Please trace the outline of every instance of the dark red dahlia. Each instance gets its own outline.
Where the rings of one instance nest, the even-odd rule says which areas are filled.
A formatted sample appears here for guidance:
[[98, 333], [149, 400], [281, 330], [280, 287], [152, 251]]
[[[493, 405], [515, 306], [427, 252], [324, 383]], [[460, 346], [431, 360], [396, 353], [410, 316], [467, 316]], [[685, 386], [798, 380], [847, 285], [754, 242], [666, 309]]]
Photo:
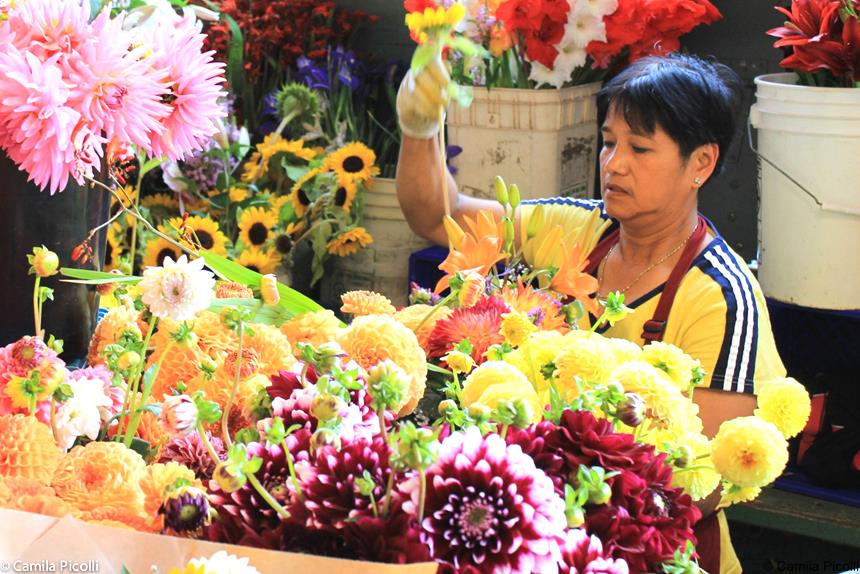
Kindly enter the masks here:
[[347, 522], [340, 534], [351, 551], [354, 559], [400, 564], [432, 561], [427, 546], [420, 541], [419, 534], [415, 517], [403, 510], [399, 500], [392, 505], [388, 518], [382, 518], [369, 515], [360, 516], [357, 520]]
[[589, 536], [583, 529], [571, 529], [566, 532], [565, 542], [562, 548], [562, 561], [560, 567], [561, 574], [578, 574], [582, 573], [597, 574], [629, 574], [628, 564], [622, 559], [613, 558], [604, 553], [603, 544], [597, 536]]
[[553, 482], [556, 492], [563, 496], [564, 492], [564, 485], [568, 478], [570, 471], [567, 467], [564, 459], [555, 449], [548, 446], [547, 442], [556, 443], [551, 437], [558, 432], [556, 425], [549, 421], [544, 421], [521, 430], [515, 427], [509, 427], [506, 437], [507, 444], [517, 444], [525, 454], [529, 455], [534, 461], [536, 467], [544, 471]]
[[[266, 388], [267, 392], [272, 399], [279, 398], [288, 399], [295, 390], [303, 388], [301, 377], [301, 373], [297, 373], [285, 370], [281, 370], [278, 374], [270, 377], [271, 385]], [[315, 384], [317, 380], [317, 375], [313, 366], [309, 366], [306, 374], [306, 378], [309, 384]]]
[[591, 412], [566, 410], [562, 415], [558, 427], [558, 432], [547, 436], [547, 446], [564, 458], [566, 471], [575, 473], [579, 465], [600, 466], [607, 471], [640, 468], [654, 458], [653, 446], [636, 443], [631, 434], [614, 432], [612, 423], [605, 419], [596, 419]]
[[[185, 465], [194, 472], [197, 478], [203, 481], [211, 479], [215, 467], [215, 463], [202, 440], [196, 431], [185, 437], [174, 437], [164, 446], [157, 462], [164, 463], [173, 461]], [[210, 442], [221, 460], [226, 457], [222, 439], [212, 436], [207, 432]]]
[[[429, 546], [433, 558], [461, 570], [473, 567], [483, 572], [552, 572], [560, 558], [561, 537], [566, 525], [563, 501], [555, 492], [551, 481], [518, 446], [505, 444], [504, 439], [494, 434], [483, 437], [475, 426], [466, 431], [453, 433], [442, 443], [438, 460], [427, 472], [426, 502], [421, 530], [421, 540]], [[418, 502], [418, 488], [413, 488], [412, 503]]]

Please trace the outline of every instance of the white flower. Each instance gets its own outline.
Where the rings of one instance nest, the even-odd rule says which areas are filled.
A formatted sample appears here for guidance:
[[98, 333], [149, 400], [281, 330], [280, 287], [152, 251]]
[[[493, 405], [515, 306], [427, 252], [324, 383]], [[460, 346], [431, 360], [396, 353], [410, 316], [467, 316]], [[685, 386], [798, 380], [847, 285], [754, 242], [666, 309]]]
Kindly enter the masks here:
[[619, 0], [575, 0], [574, 12], [586, 12], [594, 16], [601, 18], [606, 15], [614, 14], [618, 6]]
[[167, 161], [162, 166], [163, 180], [167, 187], [176, 193], [185, 193], [189, 188], [188, 183], [184, 180], [184, 176], [177, 161]]
[[219, 551], [208, 558], [195, 558], [189, 561], [186, 568], [189, 566], [199, 567], [201, 573], [210, 574], [261, 574], [256, 568], [250, 565], [247, 557], [241, 558], [223, 551]]
[[561, 43], [562, 49], [572, 44], [577, 47], [584, 48], [592, 41], [606, 41], [606, 32], [604, 23], [602, 17], [594, 15], [584, 10], [577, 10], [569, 15], [568, 21], [565, 27], [565, 33]]
[[65, 450], [71, 448], [76, 438], [80, 436], [85, 436], [94, 441], [98, 436], [103, 418], [103, 413], [112, 405], [112, 401], [105, 393], [103, 380], [82, 378], [75, 380], [66, 380], [73, 393], [72, 397], [59, 405], [55, 418], [58, 445]]
[[201, 257], [188, 263], [186, 255], [181, 255], [175, 263], [169, 256], [164, 258], [163, 267], [149, 267], [144, 271], [143, 278], [139, 285], [142, 292], [142, 299], [153, 315], [161, 319], [168, 318], [178, 321], [192, 320], [197, 313], [209, 307], [213, 294], [215, 279], [211, 272], [203, 269], [204, 261]]

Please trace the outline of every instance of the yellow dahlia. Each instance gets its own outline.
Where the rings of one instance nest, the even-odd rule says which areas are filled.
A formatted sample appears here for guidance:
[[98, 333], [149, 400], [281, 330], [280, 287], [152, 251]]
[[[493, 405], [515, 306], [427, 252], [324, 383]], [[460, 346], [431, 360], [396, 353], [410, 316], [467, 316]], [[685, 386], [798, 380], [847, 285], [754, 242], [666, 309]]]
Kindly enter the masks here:
[[781, 474], [788, 460], [787, 442], [776, 426], [756, 416], [746, 416], [729, 420], [722, 423], [718, 432], [712, 443], [712, 458], [716, 469], [727, 481], [742, 487], [762, 487], [772, 482]]
[[626, 339], [613, 337], [607, 338], [607, 342], [614, 348], [615, 362], [619, 364], [629, 361], [641, 360], [642, 348], [635, 343]]
[[156, 463], [147, 466], [140, 479], [140, 486], [144, 496], [143, 507], [145, 514], [155, 520], [159, 509], [164, 502], [166, 493], [180, 480], [198, 488], [204, 489], [202, 482], [196, 478], [195, 473], [187, 467], [176, 462], [171, 461], [167, 463]]
[[60, 517], [73, 513], [74, 509], [57, 496], [53, 489], [34, 479], [21, 477], [0, 477], [0, 508], [7, 508], [51, 516]]
[[132, 332], [138, 339], [143, 340], [143, 330], [147, 326], [140, 320], [140, 311], [136, 310], [131, 299], [127, 298], [119, 305], [110, 309], [97, 325], [91, 339], [88, 351], [88, 361], [90, 365], [104, 364], [105, 360], [101, 355], [102, 350], [108, 345], [116, 343], [125, 332]]
[[238, 345], [238, 335], [233, 331], [226, 327], [218, 314], [207, 310], [198, 314], [193, 323], [193, 331], [198, 338], [197, 343], [201, 351], [211, 357], [215, 357], [223, 355]]
[[503, 313], [501, 322], [500, 333], [511, 346], [517, 347], [521, 344], [533, 333], [538, 329], [525, 313], [518, 311], [512, 311], [507, 313]]
[[444, 307], [438, 308], [425, 322], [424, 320], [434, 307], [424, 304], [416, 304], [403, 308], [395, 313], [395, 318], [412, 331], [416, 336], [422, 348], [427, 349], [430, 336], [437, 321], [447, 318], [454, 311], [448, 307]]
[[340, 310], [344, 313], [352, 314], [357, 317], [358, 316], [377, 314], [393, 314], [397, 311], [389, 299], [383, 295], [375, 292], [363, 290], [357, 290], [353, 291], [349, 291], [341, 295], [342, 305]]
[[675, 345], [663, 342], [657, 341], [644, 346], [641, 353], [641, 359], [665, 372], [680, 391], [685, 394], [689, 392], [693, 371], [697, 364], [695, 360]]
[[615, 364], [613, 350], [602, 336], [593, 333], [585, 336], [571, 336], [576, 330], [566, 335], [567, 343], [553, 361], [556, 367], [554, 378], [555, 383], [559, 391], [569, 399], [578, 395], [578, 388], [576, 384], [577, 377], [587, 384], [605, 384]]
[[535, 393], [534, 388], [525, 375], [512, 365], [502, 361], [486, 361], [473, 370], [463, 382], [462, 399], [463, 406], [467, 407], [479, 400], [487, 390], [494, 386], [503, 384], [512, 385], [511, 389], [519, 389], [516, 395], [509, 398], [525, 398], [530, 396], [528, 392]]
[[656, 429], [667, 430], [682, 429], [687, 432], [700, 432], [701, 422], [696, 415], [698, 409], [696, 405], [684, 397], [664, 372], [643, 361], [629, 361], [615, 368], [610, 375], [610, 380], [620, 383], [626, 392], [636, 393], [643, 399], [646, 409], [646, 417]]
[[484, 405], [491, 409], [495, 409], [500, 401], [507, 400], [511, 401], [520, 399], [530, 404], [533, 413], [532, 422], [538, 423], [543, 417], [544, 406], [533, 387], [527, 381], [524, 385], [522, 380], [516, 380], [490, 385], [484, 391], [474, 403]]
[[469, 374], [474, 367], [476, 366], [474, 361], [470, 355], [461, 351], [452, 350], [442, 357], [450, 370], [456, 374]]
[[242, 251], [237, 260], [239, 264], [258, 273], [263, 274], [274, 273], [280, 259], [274, 250], [262, 250], [255, 248], [247, 248]]
[[408, 399], [398, 414], [402, 416], [412, 412], [424, 394], [427, 375], [426, 357], [414, 333], [390, 315], [369, 315], [355, 318], [350, 326], [340, 331], [336, 340], [348, 355], [366, 370], [386, 359], [390, 359], [404, 370], [411, 380], [406, 395]]
[[45, 484], [49, 483], [62, 456], [62, 452], [57, 446], [50, 427], [35, 418], [19, 414], [0, 415], [0, 476], [30, 478]]
[[811, 399], [804, 386], [793, 378], [784, 378], [770, 381], [763, 384], [759, 387], [757, 394], [757, 408], [753, 414], [774, 424], [787, 439], [795, 436], [803, 430], [811, 412]]
[[557, 330], [561, 332], [567, 332], [568, 328], [565, 322], [565, 318], [561, 310], [561, 302], [549, 291], [535, 289], [529, 285], [520, 284], [512, 285], [502, 290], [501, 294], [503, 299], [510, 309], [526, 313], [536, 314], [535, 324], [542, 330]]
[[343, 257], [356, 253], [361, 249], [373, 243], [373, 237], [362, 227], [355, 227], [338, 235], [327, 244], [327, 251], [331, 254]]
[[686, 461], [686, 467], [674, 469], [672, 485], [683, 489], [695, 501], [704, 499], [709, 495], [720, 485], [721, 475], [714, 470], [710, 456], [711, 448], [710, 441], [702, 433], [685, 433], [673, 442], [672, 446], [686, 448], [692, 455], [691, 460]]
[[301, 353], [297, 346], [298, 343], [308, 343], [316, 347], [324, 343], [335, 339], [340, 328], [340, 322], [330, 309], [303, 313], [284, 322], [281, 326], [281, 331], [289, 341], [294, 355], [297, 356]]
[[84, 446], [76, 446], [61, 460], [54, 473], [51, 485], [59, 497], [77, 509], [84, 512], [115, 510], [121, 515], [139, 516], [142, 512], [143, 495], [139, 485], [146, 465], [140, 455], [118, 442], [92, 442]]
[[761, 492], [761, 487], [739, 487], [735, 485], [730, 485], [724, 483], [720, 500], [717, 506], [717, 510], [725, 508], [738, 503], [748, 502], [757, 498]]
[[379, 173], [379, 169], [375, 166], [376, 156], [372, 149], [359, 142], [352, 142], [340, 148], [326, 157], [323, 164], [323, 169], [327, 171], [333, 171], [341, 182], [345, 183], [366, 181]]
[[542, 373], [542, 368], [553, 361], [568, 341], [559, 331], [538, 331], [531, 334], [526, 341], [513, 351], [505, 354], [504, 361], [513, 365], [524, 374], [542, 396], [549, 388], [549, 381]]
[[272, 230], [277, 224], [277, 214], [271, 210], [258, 207], [253, 207], [243, 210], [238, 222], [240, 233], [239, 238], [246, 247], [261, 249], [272, 237]]

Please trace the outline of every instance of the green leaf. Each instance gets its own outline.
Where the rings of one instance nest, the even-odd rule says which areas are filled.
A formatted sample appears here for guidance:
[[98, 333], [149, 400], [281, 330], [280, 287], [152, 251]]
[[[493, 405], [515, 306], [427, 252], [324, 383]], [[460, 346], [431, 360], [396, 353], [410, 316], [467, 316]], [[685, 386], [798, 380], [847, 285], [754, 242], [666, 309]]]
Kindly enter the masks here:
[[287, 163], [285, 160], [282, 165], [288, 177], [294, 182], [296, 182], [304, 176], [310, 169], [306, 166], [297, 166]]
[[463, 56], [468, 57], [478, 56], [485, 57], [489, 54], [483, 47], [477, 44], [466, 37], [458, 35], [448, 41], [448, 46], [457, 51], [461, 52]]
[[228, 62], [227, 66], [226, 75], [232, 91], [235, 94], [241, 93], [244, 88], [244, 72], [243, 68], [244, 58], [244, 40], [242, 32], [235, 20], [228, 14], [222, 14], [230, 29], [230, 39], [227, 57]]
[[411, 70], [413, 75], [417, 75], [434, 57], [436, 53], [435, 47], [429, 44], [423, 44], [416, 49], [411, 60]]
[[105, 272], [84, 269], [61, 267], [60, 274], [65, 277], [69, 277], [73, 280], [62, 280], [65, 282], [88, 284], [93, 284], [95, 285], [109, 283], [127, 283], [131, 284], [139, 282], [142, 278], [135, 276], [113, 274]]
[[153, 169], [157, 167], [166, 160], [166, 157], [162, 158], [152, 158], [148, 160], [142, 165], [140, 175], [141, 178]]
[[428, 371], [434, 372], [445, 375], [451, 376], [453, 373], [448, 370], [428, 362], [427, 367]]
[[148, 457], [150, 449], [150, 443], [144, 440], [137, 437], [134, 437], [131, 442], [130, 449], [138, 453], [145, 459]]

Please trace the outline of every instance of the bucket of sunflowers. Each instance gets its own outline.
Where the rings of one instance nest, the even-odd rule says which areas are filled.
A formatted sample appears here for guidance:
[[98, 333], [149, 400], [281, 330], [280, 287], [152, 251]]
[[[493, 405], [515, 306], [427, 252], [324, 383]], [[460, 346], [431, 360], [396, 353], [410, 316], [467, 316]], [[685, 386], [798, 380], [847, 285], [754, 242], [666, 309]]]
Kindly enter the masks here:
[[[0, 496], [3, 558], [25, 562], [93, 561], [101, 571], [239, 572], [298, 572], [313, 568], [328, 572], [696, 572], [696, 503], [722, 487], [722, 506], [753, 498], [782, 472], [787, 460], [787, 437], [799, 432], [808, 414], [808, 395], [791, 379], [771, 381], [760, 389], [757, 414], [726, 421], [712, 440], [705, 437], [693, 396], [704, 372], [684, 351], [667, 344], [638, 345], [577, 328], [576, 316], [592, 303], [576, 256], [545, 268], [524, 265], [523, 249], [551, 253], [552, 245], [517, 245], [511, 222], [517, 194], [507, 194], [503, 219], [483, 211], [463, 229], [448, 221], [451, 255], [442, 265], [444, 297], [416, 289], [411, 305], [398, 309], [379, 293], [356, 291], [344, 293], [341, 310], [353, 319], [347, 324], [283, 284], [213, 253], [180, 244], [183, 254], [146, 268], [140, 276], [62, 268], [65, 279], [95, 284], [119, 300], [96, 327], [85, 367], [73, 368], [39, 336], [25, 336], [0, 350]], [[31, 271], [41, 278], [58, 273], [55, 257], [38, 247], [30, 257]], [[627, 310], [620, 294], [611, 295], [600, 312], [600, 321], [622, 321]]]

